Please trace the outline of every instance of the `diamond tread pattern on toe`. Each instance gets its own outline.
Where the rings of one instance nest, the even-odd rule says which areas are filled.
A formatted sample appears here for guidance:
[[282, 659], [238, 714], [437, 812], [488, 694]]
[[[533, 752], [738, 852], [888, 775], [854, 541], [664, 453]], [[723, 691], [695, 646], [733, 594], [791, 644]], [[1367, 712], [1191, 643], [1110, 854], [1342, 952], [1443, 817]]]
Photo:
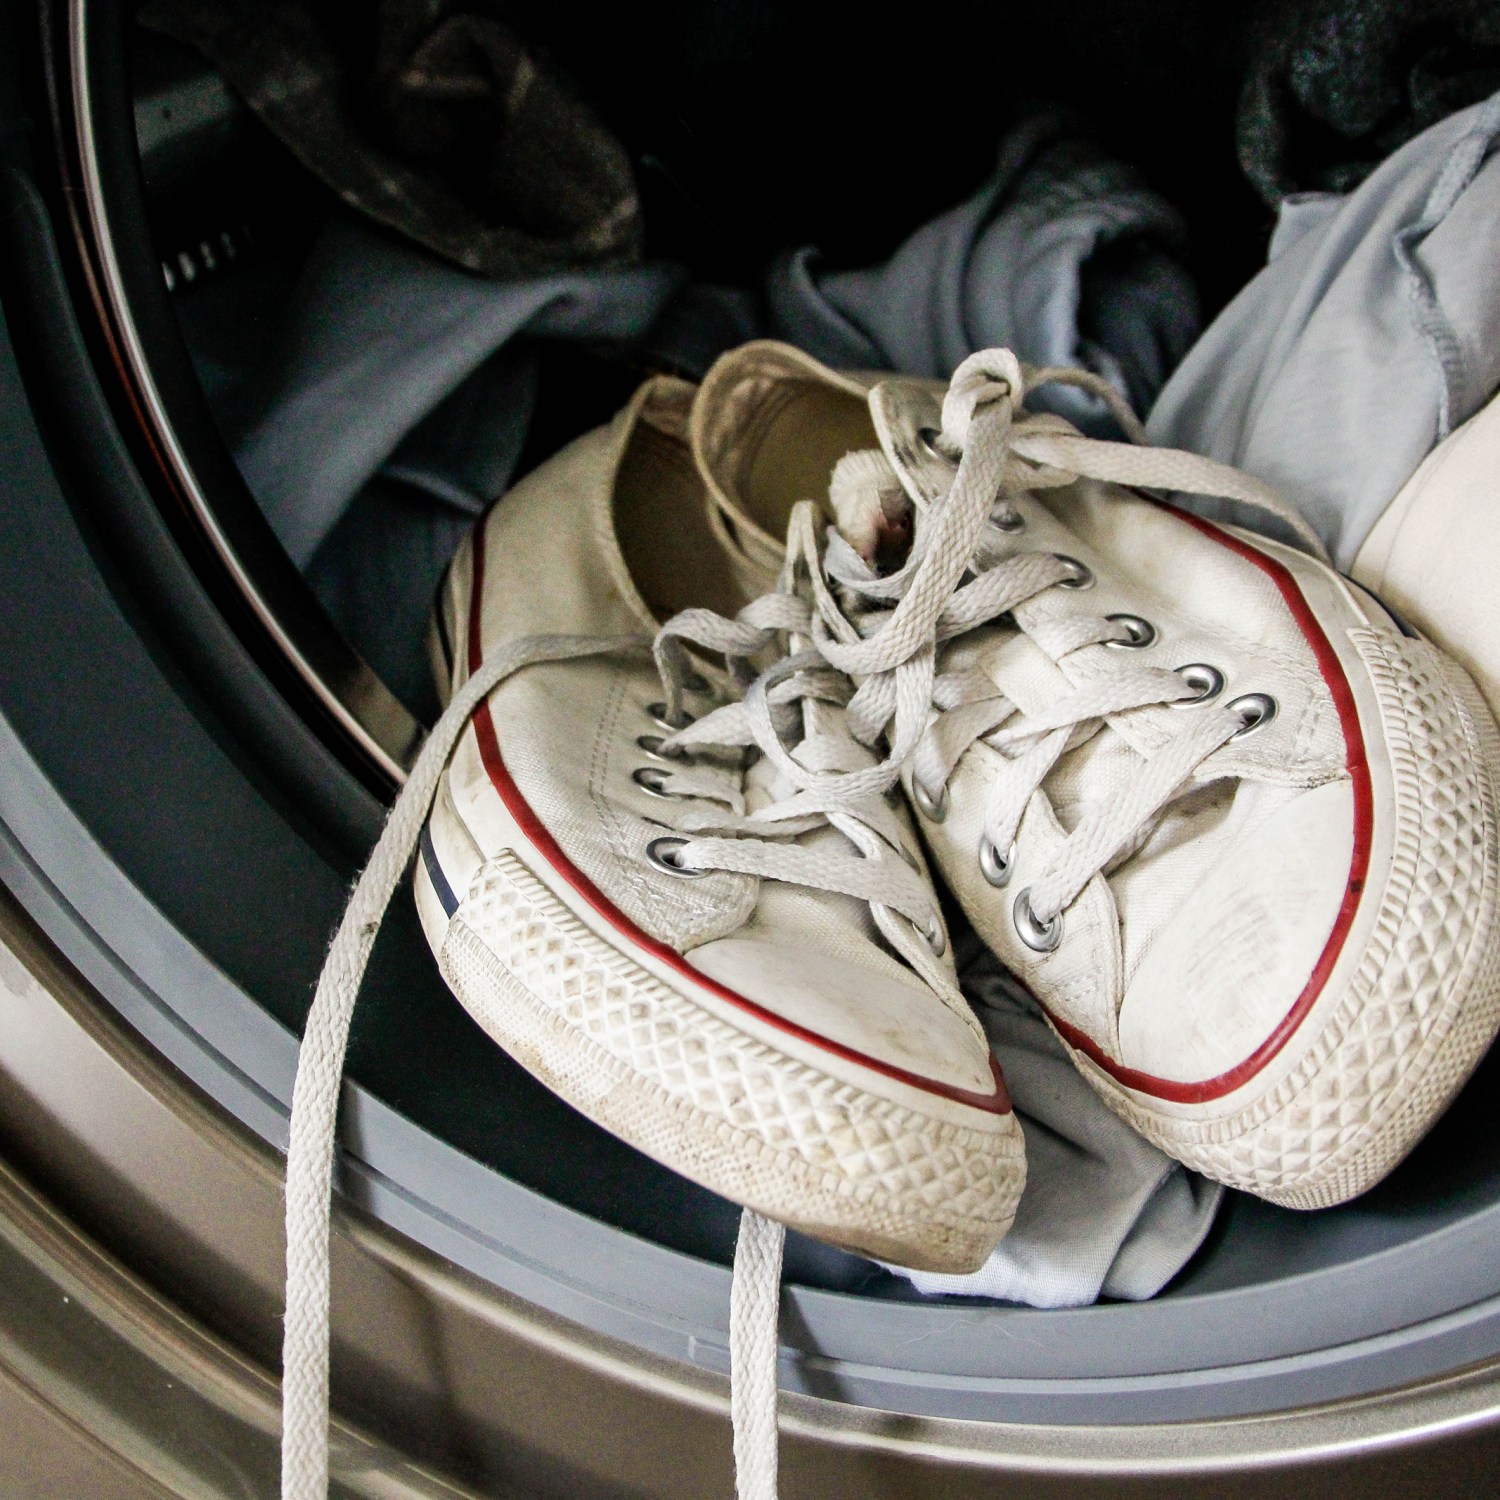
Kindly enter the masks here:
[[1021, 1156], [1019, 1132], [978, 1131], [931, 1118], [821, 1072], [749, 1036], [678, 993], [602, 939], [554, 896], [512, 853], [496, 855], [480, 870], [455, 920], [467, 926], [529, 995], [575, 1034], [655, 1088], [715, 1121], [830, 1174], [830, 1184], [858, 1198], [887, 1195], [920, 1203], [949, 1220], [1008, 1221], [1014, 1209], [1014, 1172], [1005, 1171], [1007, 1158]]
[[1178, 1158], [1216, 1179], [1291, 1207], [1312, 1208], [1345, 1201], [1376, 1183], [1408, 1152], [1473, 1069], [1500, 1022], [1500, 926], [1496, 920], [1496, 766], [1500, 766], [1500, 739], [1487, 709], [1457, 668], [1426, 642], [1361, 630], [1349, 634], [1369, 670], [1381, 708], [1394, 777], [1397, 827], [1390, 875], [1377, 920], [1358, 968], [1307, 1054], [1275, 1088], [1231, 1117], [1207, 1122], [1180, 1122], [1140, 1108], [1139, 1103], [1090, 1070], [1088, 1077], [1134, 1124]]

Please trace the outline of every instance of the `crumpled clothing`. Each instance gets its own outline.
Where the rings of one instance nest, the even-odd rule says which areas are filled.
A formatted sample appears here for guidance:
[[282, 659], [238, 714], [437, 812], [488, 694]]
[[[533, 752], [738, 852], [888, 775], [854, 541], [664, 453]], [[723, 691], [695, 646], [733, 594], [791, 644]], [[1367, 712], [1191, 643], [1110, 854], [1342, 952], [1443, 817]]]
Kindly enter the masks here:
[[[1143, 413], [1200, 329], [1197, 290], [1182, 261], [1186, 231], [1177, 212], [1144, 184], [1135, 170], [1106, 156], [1064, 115], [1032, 118], [1003, 140], [994, 174], [970, 199], [916, 231], [886, 264], [855, 271], [823, 272], [811, 247], [783, 257], [772, 269], [767, 287], [772, 333], [837, 368], [888, 369], [945, 380], [970, 353], [989, 347], [1010, 347], [1028, 364], [1082, 367], [1106, 377]], [[1097, 435], [1115, 435], [1113, 420], [1097, 395], [1054, 385], [1039, 393], [1037, 401]]]
[[1107, 1108], [1082, 1077], [1036, 1007], [972, 933], [959, 942], [960, 978], [1000, 1060], [1027, 1149], [1027, 1181], [1012, 1228], [980, 1270], [960, 1276], [890, 1267], [924, 1294], [983, 1296], [1045, 1308], [1089, 1305], [1102, 1297], [1142, 1301], [1157, 1294], [1188, 1262], [1209, 1232], [1225, 1190], [1172, 1160]]
[[143, 25], [198, 49], [218, 68], [275, 135], [350, 206], [465, 269], [491, 276], [517, 276], [636, 260], [642, 245], [641, 207], [631, 163], [622, 146], [558, 72], [512, 29], [498, 0], [384, 0], [371, 7], [335, 7], [309, 0], [148, 0], [137, 15]]
[[[1347, 570], [1371, 528], [1429, 451], [1500, 389], [1500, 161], [1499, 93], [1410, 140], [1350, 195], [1298, 195], [1284, 202], [1269, 264], [1216, 319], [1170, 379], [1146, 423], [1151, 441], [1204, 454], [1256, 475], [1297, 507], [1323, 539], [1339, 567]], [[1263, 521], [1228, 503], [1186, 498], [1198, 513], [1263, 529]]]
[[279, 539], [336, 619], [397, 694], [412, 703], [428, 692], [423, 632], [440, 571], [475, 518], [507, 487], [525, 441], [537, 395], [538, 376], [533, 349], [514, 346], [519, 335], [630, 349], [651, 329], [685, 278], [681, 267], [665, 263], [564, 272], [516, 281], [485, 280], [462, 273], [354, 219], [337, 215], [315, 244], [260, 373], [244, 383], [221, 418], [240, 470]]
[[1264, 201], [1274, 207], [1287, 195], [1302, 192], [1349, 192], [1392, 152], [1451, 113], [1483, 100], [1500, 87], [1500, 8], [1490, 0], [1281, 0], [1258, 18], [1237, 120], [1239, 160]]
[[532, 396], [515, 397], [519, 378], [511, 369], [490, 377], [503, 391], [465, 387], [471, 377], [518, 334], [626, 344], [646, 333], [683, 280], [682, 269], [665, 263], [570, 272], [502, 283], [466, 276], [342, 216], [331, 222], [310, 255], [280, 339], [269, 351], [265, 373], [245, 395], [230, 439], [242, 472], [290, 556], [303, 568], [365, 481], [387, 464], [443, 501], [476, 514], [505, 487], [524, 432]]

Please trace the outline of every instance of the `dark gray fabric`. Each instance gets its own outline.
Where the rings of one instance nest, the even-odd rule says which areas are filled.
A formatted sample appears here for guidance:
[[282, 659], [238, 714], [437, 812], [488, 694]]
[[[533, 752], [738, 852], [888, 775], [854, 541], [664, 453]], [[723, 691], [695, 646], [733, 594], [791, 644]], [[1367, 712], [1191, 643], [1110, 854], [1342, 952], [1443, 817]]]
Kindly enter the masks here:
[[640, 256], [640, 205], [631, 164], [623, 148], [553, 66], [510, 27], [504, 6], [491, 0], [384, 0], [366, 5], [314, 0], [147, 0], [137, 14], [142, 25], [196, 48], [214, 64], [253, 110], [302, 162], [352, 207], [466, 269], [494, 276], [532, 275], [572, 267], [624, 263]]
[[437, 587], [448, 562], [475, 519], [466, 512], [433, 505], [425, 495], [378, 476], [366, 486], [310, 562], [305, 575], [323, 607], [385, 685], [418, 716], [431, 721], [440, 710], [426, 648], [426, 636]]
[[416, 705], [430, 696], [422, 638], [434, 588], [452, 550], [477, 515], [506, 488], [523, 446], [537, 397], [536, 339], [554, 339], [631, 349], [651, 329], [684, 280], [681, 268], [665, 264], [575, 271], [512, 281], [477, 278], [453, 268], [351, 217], [339, 216], [322, 233], [287, 304], [258, 374], [224, 383], [233, 396], [220, 412], [239, 466], [277, 535], [337, 621], [399, 696]]
[[[407, 444], [394, 461], [409, 480], [414, 470], [427, 469], [426, 489], [475, 512], [502, 489], [524, 438], [530, 398], [511, 406], [477, 390], [449, 400], [517, 334], [629, 345], [646, 334], [684, 277], [679, 268], [662, 264], [570, 272], [510, 282], [468, 276], [342, 216], [329, 225], [308, 260], [278, 340], [269, 351], [264, 374], [249, 385], [232, 420], [231, 439], [241, 470], [293, 560], [304, 568], [362, 486]], [[524, 389], [524, 376], [507, 366], [487, 369], [482, 381], [512, 393]]]
[[[1213, 323], [1165, 387], [1147, 423], [1152, 441], [1197, 451], [1245, 469], [1274, 486], [1304, 513], [1345, 569], [1380, 515], [1431, 448], [1500, 389], [1500, 158], [1500, 94], [1431, 128], [1402, 148], [1347, 197], [1312, 196], [1289, 199], [1272, 246], [1276, 256]], [[1227, 504], [1193, 501], [1204, 513], [1259, 524]]]
[[1280, 0], [1266, 9], [1254, 27], [1251, 60], [1241, 98], [1237, 127], [1240, 161], [1252, 183], [1272, 207], [1294, 192], [1353, 190], [1388, 154], [1451, 113], [1485, 99], [1500, 86], [1500, 6], [1493, 0]]
[[690, 282], [666, 306], [662, 314], [645, 339], [640, 351], [648, 362], [689, 379], [700, 380], [720, 355], [739, 345], [768, 335], [765, 314], [758, 294], [748, 289]]
[[[931, 378], [947, 378], [967, 355], [982, 347], [1009, 346], [1029, 363], [1081, 366], [1106, 376], [1143, 412], [1199, 331], [1198, 294], [1181, 260], [1185, 232], [1178, 214], [1129, 167], [1107, 157], [1065, 116], [1049, 115], [1030, 120], [1003, 141], [994, 173], [969, 200], [917, 230], [887, 263], [857, 271], [823, 272], [811, 247], [786, 256], [772, 269], [767, 290], [773, 332], [836, 367], [897, 370]], [[1070, 387], [1053, 386], [1041, 399], [1089, 431], [1114, 430], [1102, 401]]]
[[504, 491], [513, 472], [539, 395], [537, 361], [530, 351], [505, 348], [491, 356], [407, 433], [378, 469], [381, 477], [399, 482], [470, 518], [478, 517], [489, 502]]
[[537, 360], [531, 352], [507, 348], [492, 356], [410, 431], [359, 489], [316, 545], [304, 572], [320, 601], [384, 682], [407, 704], [427, 716], [438, 711], [423, 644], [436, 586], [450, 557], [485, 506], [505, 489], [520, 453], [537, 397]]

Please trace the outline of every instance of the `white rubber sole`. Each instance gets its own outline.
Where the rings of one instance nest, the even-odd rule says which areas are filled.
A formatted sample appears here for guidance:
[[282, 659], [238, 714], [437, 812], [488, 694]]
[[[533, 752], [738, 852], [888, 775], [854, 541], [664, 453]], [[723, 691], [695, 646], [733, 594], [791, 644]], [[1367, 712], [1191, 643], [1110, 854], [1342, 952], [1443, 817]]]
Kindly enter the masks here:
[[577, 911], [557, 883], [539, 878], [545, 859], [518, 830], [511, 847], [482, 858], [447, 795], [435, 806], [429, 844], [470, 851], [456, 866], [451, 917], [423, 860], [417, 865], [418, 904], [446, 981], [485, 1032], [531, 1073], [590, 1119], [672, 1169], [726, 1197], [821, 1239], [876, 1259], [928, 1270], [966, 1273], [981, 1266], [1011, 1224], [1025, 1179], [1024, 1143], [1013, 1113], [997, 1114], [936, 1097], [927, 1109], [922, 1092], [840, 1058], [820, 1067], [817, 1048], [726, 1012], [723, 1006], [601, 932], [597, 914]]

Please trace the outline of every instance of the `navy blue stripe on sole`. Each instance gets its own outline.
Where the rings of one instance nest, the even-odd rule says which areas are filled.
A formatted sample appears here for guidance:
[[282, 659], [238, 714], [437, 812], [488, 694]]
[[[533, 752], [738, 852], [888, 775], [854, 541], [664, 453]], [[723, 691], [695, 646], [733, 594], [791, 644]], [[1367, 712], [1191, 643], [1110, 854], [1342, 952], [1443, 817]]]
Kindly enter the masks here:
[[420, 852], [424, 867], [434, 890], [447, 917], [452, 917], [459, 903], [439, 863], [432, 840], [429, 821], [423, 825], [420, 840]]

